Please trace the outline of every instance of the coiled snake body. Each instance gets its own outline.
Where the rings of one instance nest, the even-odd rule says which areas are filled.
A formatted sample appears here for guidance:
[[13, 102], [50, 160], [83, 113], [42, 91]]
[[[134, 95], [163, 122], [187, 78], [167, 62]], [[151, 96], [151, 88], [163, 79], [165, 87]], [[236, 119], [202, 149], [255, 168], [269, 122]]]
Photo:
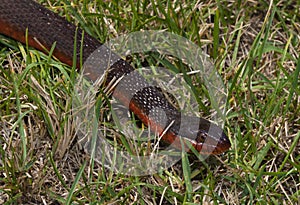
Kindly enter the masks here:
[[[29, 45], [46, 53], [52, 46], [56, 42], [53, 55], [58, 58], [62, 62], [72, 66], [73, 62], [74, 48], [74, 42], [76, 39], [77, 67], [80, 68], [80, 53], [82, 45], [82, 61], [84, 62], [95, 50], [101, 46], [100, 42], [86, 33], [83, 35], [83, 31], [56, 14], [37, 3], [31, 0], [0, 0], [0, 33], [24, 43], [28, 42]], [[129, 104], [129, 109], [137, 115], [145, 125], [150, 126], [151, 130], [156, 130], [159, 134], [164, 133], [162, 140], [180, 149], [184, 146], [188, 151], [191, 144], [197, 151], [206, 154], [218, 154], [222, 153], [230, 148], [230, 141], [221, 128], [205, 119], [201, 118], [189, 117], [181, 116], [180, 112], [170, 104], [161, 92], [154, 87], [148, 87], [134, 95], [132, 99], [126, 98], [126, 90], [118, 92], [116, 97], [125, 104]], [[110, 68], [107, 79], [118, 78], [131, 73], [134, 69], [125, 60], [118, 60]], [[173, 123], [166, 132], [164, 127], [160, 126], [160, 120], [149, 117], [151, 109], [159, 107], [164, 110], [167, 116], [167, 121]], [[84, 71], [86, 76], [93, 81], [100, 77], [97, 74], [97, 68], [90, 67]], [[149, 95], [156, 99], [160, 99], [157, 101], [149, 100]], [[138, 82], [142, 79], [135, 79], [131, 83]], [[196, 130], [194, 124], [191, 128], [192, 123], [197, 121]], [[178, 129], [181, 125], [182, 129]], [[84, 37], [82, 42], [82, 36]]]

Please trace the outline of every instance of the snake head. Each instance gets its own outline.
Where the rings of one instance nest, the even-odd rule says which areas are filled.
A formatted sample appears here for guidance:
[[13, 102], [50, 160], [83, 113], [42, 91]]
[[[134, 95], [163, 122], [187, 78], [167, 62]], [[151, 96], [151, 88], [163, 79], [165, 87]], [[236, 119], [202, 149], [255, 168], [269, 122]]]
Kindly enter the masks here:
[[211, 122], [203, 118], [192, 117], [188, 116], [181, 117], [181, 122], [180, 129], [178, 135], [189, 140], [197, 151], [204, 154], [220, 154], [228, 150], [231, 146], [230, 140], [224, 132], [222, 128]]

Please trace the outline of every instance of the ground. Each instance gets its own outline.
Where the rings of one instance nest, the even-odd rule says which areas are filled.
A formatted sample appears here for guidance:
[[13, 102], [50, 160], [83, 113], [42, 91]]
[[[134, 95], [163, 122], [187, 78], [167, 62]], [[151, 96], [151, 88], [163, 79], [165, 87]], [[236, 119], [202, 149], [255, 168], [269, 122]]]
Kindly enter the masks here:
[[[179, 153], [182, 159], [170, 168], [148, 176], [132, 176], [116, 172], [91, 158], [78, 143], [80, 136], [76, 131], [72, 109], [74, 81], [77, 72], [53, 58], [4, 36], [0, 36], [0, 143], [1, 163], [0, 174], [0, 203], [5, 204], [200, 204], [300, 204], [299, 148], [300, 128], [300, 62], [299, 58], [300, 46], [300, 1], [130, 1], [126, 2], [112, 1], [38, 1], [46, 7], [71, 21], [102, 42], [107, 41], [123, 34], [146, 30], [163, 30], [183, 36], [200, 47], [208, 54], [223, 82], [227, 92], [225, 124], [224, 128], [232, 144], [231, 148], [222, 155], [212, 156], [203, 161], [198, 154]], [[101, 110], [99, 115], [100, 127], [112, 143], [116, 142], [121, 149], [144, 153], [155, 146], [141, 143], [141, 147], [136, 150], [115, 125], [107, 101], [99, 104]], [[190, 70], [176, 69], [182, 64], [172, 58], [164, 56], [172, 65], [157, 61], [157, 55], [150, 53], [130, 57], [126, 60], [136, 67], [140, 64], [152, 66], [163, 66], [178, 73], [185, 73]], [[188, 74], [202, 108], [198, 114], [209, 119], [215, 114], [207, 97], [207, 91], [200, 78]], [[99, 99], [104, 99], [105, 95], [99, 95]], [[182, 68], [189, 69], [188, 64]]]

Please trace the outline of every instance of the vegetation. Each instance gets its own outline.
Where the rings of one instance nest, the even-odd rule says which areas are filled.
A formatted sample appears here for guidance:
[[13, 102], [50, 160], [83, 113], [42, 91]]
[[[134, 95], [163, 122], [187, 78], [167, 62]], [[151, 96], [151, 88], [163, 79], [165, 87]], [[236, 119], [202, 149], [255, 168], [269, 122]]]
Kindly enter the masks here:
[[[0, 155], [0, 204], [202, 204], [299, 204], [300, 198], [300, 74], [300, 2], [295, 0], [285, 1], [265, 1], [261, 0], [245, 1], [155, 1], [151, 0], [127, 1], [49, 1], [38, 0], [46, 7], [63, 16], [103, 42], [122, 34], [143, 30], [166, 30], [184, 37], [197, 44], [210, 55], [228, 91], [225, 130], [232, 144], [231, 149], [222, 155], [210, 157], [204, 161], [193, 155], [189, 156], [184, 154], [182, 159], [170, 168], [148, 176], [129, 176], [115, 172], [94, 161], [78, 146], [74, 123], [72, 119], [72, 93], [74, 86], [74, 76], [78, 75], [75, 70], [38, 51], [4, 36], [0, 36]], [[104, 103], [101, 107], [100, 118], [111, 139], [119, 139], [118, 146], [127, 146], [120, 143], [124, 136], [115, 128], [108, 105]], [[205, 93], [205, 88], [201, 87], [201, 82], [193, 78], [193, 84], [199, 93]], [[208, 119], [210, 112], [201, 111]]]

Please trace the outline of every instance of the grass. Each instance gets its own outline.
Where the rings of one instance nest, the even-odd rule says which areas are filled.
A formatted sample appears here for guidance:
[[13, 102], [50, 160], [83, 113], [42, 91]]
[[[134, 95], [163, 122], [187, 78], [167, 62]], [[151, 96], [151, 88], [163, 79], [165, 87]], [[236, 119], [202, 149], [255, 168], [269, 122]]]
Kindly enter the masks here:
[[[185, 37], [198, 45], [211, 56], [228, 91], [227, 108], [225, 128], [232, 143], [231, 150], [220, 156], [212, 156], [204, 162], [193, 156], [182, 155], [182, 160], [170, 168], [149, 176], [127, 176], [113, 171], [92, 160], [78, 145], [74, 124], [71, 117], [72, 109], [72, 96], [74, 70], [56, 61], [49, 56], [27, 47], [4, 36], [0, 36], [0, 137], [1, 141], [0, 198], [1, 204], [180, 204], [298, 204], [300, 200], [300, 157], [300, 116], [300, 83], [299, 79], [300, 65], [299, 55], [300, 49], [300, 1], [209, 1], [204, 2], [198, 1], [130, 1], [126, 2], [112, 1], [75, 1], [71, 2], [50, 1], [39, 1], [50, 9], [64, 16], [70, 21], [77, 23], [86, 31], [103, 42], [119, 35], [141, 30], [156, 30], [163, 29]], [[106, 134], [113, 138], [128, 140], [117, 131], [109, 118], [111, 114], [107, 106], [101, 105], [99, 118], [104, 120]], [[194, 90], [200, 94], [205, 95], [200, 81], [193, 79]], [[131, 146], [129, 139], [126, 148]], [[204, 100], [203, 105], [209, 105]]]

